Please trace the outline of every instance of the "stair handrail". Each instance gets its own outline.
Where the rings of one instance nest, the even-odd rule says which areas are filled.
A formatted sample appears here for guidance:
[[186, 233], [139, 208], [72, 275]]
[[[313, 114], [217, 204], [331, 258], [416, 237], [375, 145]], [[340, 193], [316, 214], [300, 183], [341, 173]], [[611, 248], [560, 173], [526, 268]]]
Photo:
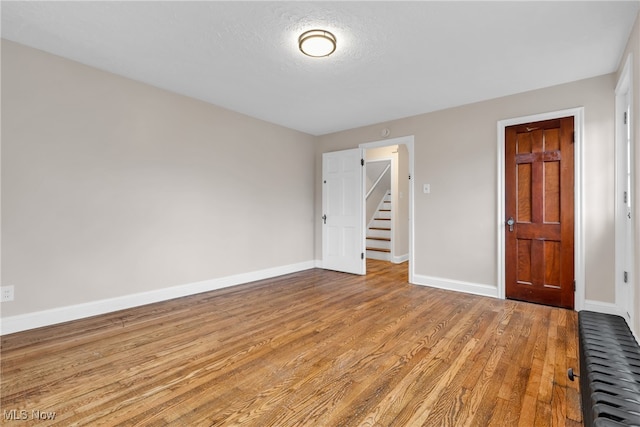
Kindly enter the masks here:
[[371, 194], [379, 183], [386, 173], [391, 167], [391, 164], [388, 164], [385, 169], [381, 172], [379, 176], [374, 183], [371, 188], [367, 193], [364, 200], [368, 199]]

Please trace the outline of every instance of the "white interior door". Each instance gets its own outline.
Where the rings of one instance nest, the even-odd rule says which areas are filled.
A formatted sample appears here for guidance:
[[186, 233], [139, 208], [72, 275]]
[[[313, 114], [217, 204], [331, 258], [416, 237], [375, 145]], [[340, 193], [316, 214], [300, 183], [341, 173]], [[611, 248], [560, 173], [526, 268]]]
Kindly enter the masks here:
[[628, 68], [626, 65], [616, 91], [616, 210], [616, 300], [616, 304], [624, 317], [632, 328], [634, 323], [634, 291], [633, 287], [635, 271], [633, 266], [634, 250], [633, 196], [634, 192], [633, 179], [634, 175], [633, 160], [633, 147], [631, 123], [631, 92], [630, 77]]
[[618, 183], [619, 193], [617, 198], [618, 215], [616, 229], [618, 238], [616, 260], [621, 264], [616, 274], [618, 283], [617, 289], [620, 293], [621, 310], [623, 315], [630, 324], [632, 320], [633, 307], [632, 278], [633, 269], [632, 262], [633, 244], [632, 209], [632, 190], [631, 181], [632, 175], [631, 138], [629, 122], [629, 105], [627, 104], [623, 114], [621, 137], [618, 141], [619, 157], [618, 162]]
[[344, 272], [362, 275], [366, 273], [366, 262], [364, 258], [364, 191], [363, 184], [364, 180], [363, 153], [361, 148], [327, 153], [323, 153], [323, 218], [322, 232], [323, 246], [323, 268]]

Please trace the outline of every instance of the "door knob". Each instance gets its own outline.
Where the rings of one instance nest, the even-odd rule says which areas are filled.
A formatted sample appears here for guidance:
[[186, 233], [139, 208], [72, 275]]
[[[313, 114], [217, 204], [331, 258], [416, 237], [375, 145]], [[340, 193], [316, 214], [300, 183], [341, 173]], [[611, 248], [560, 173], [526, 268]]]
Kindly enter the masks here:
[[513, 226], [515, 223], [515, 222], [513, 218], [514, 217], [510, 217], [506, 222], [506, 223], [509, 227], [509, 231], [512, 232], [513, 232]]

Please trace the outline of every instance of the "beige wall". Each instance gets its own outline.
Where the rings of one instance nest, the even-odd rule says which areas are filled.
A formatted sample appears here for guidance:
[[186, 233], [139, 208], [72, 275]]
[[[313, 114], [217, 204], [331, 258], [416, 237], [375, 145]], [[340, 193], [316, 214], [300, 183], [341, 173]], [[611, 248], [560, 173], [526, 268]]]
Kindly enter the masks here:
[[[497, 199], [497, 120], [584, 106], [585, 110], [584, 171], [584, 237], [586, 256], [586, 299], [604, 302], [614, 302], [614, 172], [614, 74], [319, 137], [309, 136], [123, 78], [9, 42], [2, 41], [2, 285], [15, 285], [16, 301], [2, 304], [2, 317], [66, 306], [313, 260], [321, 258], [321, 190], [321, 154], [380, 140], [380, 130], [390, 128], [392, 137], [415, 135], [415, 274], [494, 286], [497, 280]], [[629, 48], [635, 55], [634, 88], [638, 85], [638, 31], [637, 22]], [[422, 183], [431, 183], [431, 194], [422, 194]], [[640, 110], [636, 97], [636, 121]]]
[[15, 285], [16, 301], [2, 304], [2, 317], [83, 303], [314, 260], [314, 137], [110, 74], [7, 41], [2, 41], [2, 285]]
[[[415, 274], [448, 280], [497, 286], [497, 124], [500, 120], [584, 106], [585, 116], [584, 159], [584, 235], [586, 255], [586, 298], [603, 302], [614, 302], [614, 210], [613, 201], [614, 179], [614, 130], [613, 125], [615, 74], [599, 77], [455, 108], [322, 136], [316, 146], [316, 171], [320, 170], [321, 153], [355, 147], [359, 144], [380, 140], [381, 129], [390, 128], [391, 137], [415, 135], [415, 267]], [[316, 225], [316, 256], [321, 253], [319, 239], [321, 228]], [[320, 187], [316, 183], [316, 213], [321, 209], [321, 200], [317, 195]], [[423, 183], [431, 183], [431, 194], [422, 194]]]

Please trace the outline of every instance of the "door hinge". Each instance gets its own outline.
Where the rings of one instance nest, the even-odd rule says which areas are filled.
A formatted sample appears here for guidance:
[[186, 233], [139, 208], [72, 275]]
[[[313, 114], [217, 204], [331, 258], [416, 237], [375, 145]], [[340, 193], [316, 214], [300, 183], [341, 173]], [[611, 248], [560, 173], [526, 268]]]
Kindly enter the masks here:
[[574, 279], [573, 284], [573, 289], [575, 293], [576, 290], [576, 282]]
[[628, 283], [628, 273], [629, 272], [625, 271], [623, 273], [623, 279], [624, 283]]
[[408, 179], [411, 180], [411, 176], [409, 173]]
[[572, 143], [575, 143], [575, 132], [572, 132]]
[[361, 253], [361, 259], [364, 259], [364, 253], [365, 252]]
[[623, 115], [623, 119], [625, 126], [627, 123], [627, 112], [625, 111]]
[[364, 166], [365, 162], [364, 159], [361, 159], [361, 166]]
[[622, 202], [626, 204], [627, 202], [627, 198], [628, 196], [627, 191], [624, 191], [624, 198], [623, 196], [624, 202]]

